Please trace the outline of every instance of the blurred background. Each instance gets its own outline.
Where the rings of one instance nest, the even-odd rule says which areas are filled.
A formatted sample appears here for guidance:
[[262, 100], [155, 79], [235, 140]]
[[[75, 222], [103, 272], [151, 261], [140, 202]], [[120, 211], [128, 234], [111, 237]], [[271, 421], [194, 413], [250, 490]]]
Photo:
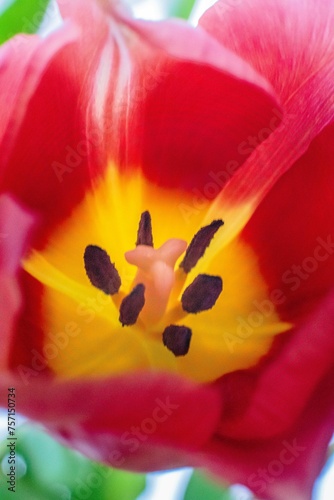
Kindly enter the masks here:
[[[28, 422], [23, 417], [17, 416], [16, 421], [17, 430], [16, 465], [16, 491], [14, 495], [17, 500], [256, 500], [248, 489], [240, 485], [225, 489], [205, 476], [203, 472], [195, 471], [190, 468], [162, 473], [146, 474], [134, 474], [109, 468], [91, 461], [79, 454], [62, 446], [45, 433], [41, 427]], [[46, 0], [0, 0], [0, 39], [1, 43], [20, 30], [22, 19], [30, 19], [36, 12], [40, 13], [38, 31], [44, 35], [53, 30], [59, 25], [60, 19], [55, 2]], [[155, 20], [173, 16], [188, 19], [194, 26], [203, 12], [216, 2], [212, 0], [126, 0], [136, 17]], [[13, 499], [13, 492], [7, 490], [8, 459], [7, 436], [7, 411], [0, 409], [0, 496], [2, 500]], [[315, 487], [313, 500], [334, 500], [334, 455], [329, 452], [329, 459]], [[29, 32], [29, 23], [24, 29]], [[36, 30], [36, 26], [32, 26], [31, 30]]]

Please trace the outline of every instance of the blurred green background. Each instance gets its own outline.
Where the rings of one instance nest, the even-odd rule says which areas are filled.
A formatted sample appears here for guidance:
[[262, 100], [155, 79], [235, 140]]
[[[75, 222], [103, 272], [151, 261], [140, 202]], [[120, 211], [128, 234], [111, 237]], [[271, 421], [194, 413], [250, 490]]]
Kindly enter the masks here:
[[[11, 500], [15, 498], [19, 500], [130, 500], [152, 498], [149, 482], [144, 474], [136, 474], [113, 469], [91, 461], [78, 453], [61, 445], [53, 439], [38, 426], [28, 423], [23, 423], [16, 432], [15, 467], [15, 492], [8, 490], [10, 486], [9, 479], [9, 440], [6, 435], [0, 445], [0, 499], [5, 500]], [[206, 480], [201, 473], [188, 471], [187, 477], [191, 474], [190, 480], [184, 484], [185, 489], [184, 500], [232, 500], [231, 494], [218, 486]], [[162, 494], [156, 499], [171, 498]]]

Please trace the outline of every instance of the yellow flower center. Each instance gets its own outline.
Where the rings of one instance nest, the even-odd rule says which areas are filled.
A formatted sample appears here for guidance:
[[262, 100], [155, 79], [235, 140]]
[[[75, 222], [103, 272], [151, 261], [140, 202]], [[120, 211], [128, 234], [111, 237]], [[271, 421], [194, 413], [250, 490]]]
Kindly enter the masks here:
[[[209, 225], [202, 228], [196, 233], [188, 248], [185, 240], [175, 238], [167, 240], [158, 249], [154, 249], [151, 219], [150, 213], [146, 210], [141, 216], [138, 231], [136, 249], [125, 252], [125, 258], [128, 263], [134, 265], [138, 268], [132, 291], [126, 296], [120, 292], [121, 278], [115, 266], [106, 251], [95, 245], [87, 245], [84, 254], [85, 270], [92, 285], [111, 296], [116, 306], [120, 310], [119, 320], [122, 326], [131, 326], [138, 323], [146, 333], [155, 329], [157, 324], [168, 321], [176, 322], [189, 313], [195, 314], [211, 309], [215, 304], [222, 290], [222, 280], [219, 276], [199, 275], [183, 292], [179, 303], [172, 304], [169, 314], [166, 314], [172, 292], [174, 299], [178, 297], [185, 282], [186, 276], [203, 256], [214, 235], [224, 222], [219, 220], [214, 221]], [[163, 344], [177, 356], [187, 354], [192, 334], [191, 329], [182, 325], [172, 324], [166, 326], [162, 335]], [[187, 250], [179, 268], [178, 279], [176, 279], [175, 266], [178, 259]], [[176, 281], [178, 284], [175, 291]]]
[[95, 377], [145, 370], [171, 371], [201, 382], [214, 380], [228, 372], [253, 366], [270, 349], [274, 336], [289, 329], [291, 325], [281, 322], [274, 306], [268, 299], [270, 290], [259, 270], [258, 259], [253, 249], [238, 237], [225, 244], [220, 244], [224, 229], [218, 213], [217, 219], [208, 224], [202, 223], [211, 206], [208, 199], [186, 219], [182, 215], [184, 206], [193, 207], [192, 196], [184, 189], [169, 190], [153, 185], [138, 171], [121, 174], [114, 166], [109, 166], [103, 178], [99, 179], [66, 221], [56, 228], [42, 251], [31, 251], [24, 263], [25, 270], [44, 286], [41, 302], [44, 339], [43, 351], [39, 353], [58, 376], [69, 378], [80, 376]]

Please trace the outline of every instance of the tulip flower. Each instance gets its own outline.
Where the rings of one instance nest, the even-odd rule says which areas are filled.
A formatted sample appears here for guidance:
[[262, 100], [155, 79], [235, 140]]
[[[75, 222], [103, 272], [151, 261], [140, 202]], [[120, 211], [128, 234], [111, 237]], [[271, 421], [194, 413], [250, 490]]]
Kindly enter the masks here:
[[[326, 450], [333, 431], [334, 320], [333, 147], [333, 46], [334, 8], [332, 2], [268, 0], [219, 1], [201, 17], [198, 28], [176, 20], [153, 22], [133, 20], [117, 2], [58, 1], [65, 24], [43, 40], [37, 36], [12, 39], [1, 48], [1, 189], [7, 238], [3, 238], [1, 280], [10, 277], [10, 289], [2, 288], [6, 353], [2, 358], [1, 403], [6, 406], [8, 387], [16, 389], [19, 411], [40, 422], [58, 438], [92, 458], [123, 469], [145, 471], [189, 465], [208, 468], [221, 482], [246, 484], [259, 498], [279, 500], [284, 498], [307, 499], [326, 459]], [[17, 293], [4, 307], [11, 289]]]

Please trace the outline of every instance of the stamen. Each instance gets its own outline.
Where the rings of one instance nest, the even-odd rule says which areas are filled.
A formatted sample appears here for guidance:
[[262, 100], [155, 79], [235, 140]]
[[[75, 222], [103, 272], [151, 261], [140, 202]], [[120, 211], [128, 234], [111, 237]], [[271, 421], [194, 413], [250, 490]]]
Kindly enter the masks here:
[[164, 330], [163, 335], [163, 344], [176, 356], [183, 356], [188, 353], [191, 339], [192, 333], [191, 329], [185, 326], [171, 325]]
[[153, 247], [153, 238], [151, 218], [149, 211], [146, 211], [141, 214], [141, 217], [137, 234], [137, 239], [136, 246], [141, 245], [145, 245]]
[[132, 325], [136, 323], [139, 315], [144, 306], [145, 302], [145, 286], [142, 284], [138, 284], [132, 291], [131, 293], [124, 298], [121, 304], [120, 309], [120, 313], [119, 320], [123, 326], [128, 326]]
[[223, 286], [222, 279], [218, 276], [212, 276], [204, 274], [200, 274], [195, 279], [190, 286], [187, 287], [182, 296], [181, 301], [183, 309], [189, 313], [199, 313], [199, 312], [211, 309], [215, 304], [222, 291]]
[[215, 220], [209, 225], [202, 228], [196, 233], [188, 247], [184, 258], [180, 265], [183, 269], [185, 273], [189, 273], [192, 268], [196, 265], [199, 259], [203, 256], [211, 241], [218, 229], [224, 224], [222, 220]]
[[110, 260], [110, 258], [107, 252], [99, 247], [94, 245], [88, 245], [85, 250], [84, 255], [84, 261], [86, 273], [91, 283], [106, 294], [111, 295], [118, 293], [121, 283], [121, 279], [118, 272], [115, 267], [115, 266]]

